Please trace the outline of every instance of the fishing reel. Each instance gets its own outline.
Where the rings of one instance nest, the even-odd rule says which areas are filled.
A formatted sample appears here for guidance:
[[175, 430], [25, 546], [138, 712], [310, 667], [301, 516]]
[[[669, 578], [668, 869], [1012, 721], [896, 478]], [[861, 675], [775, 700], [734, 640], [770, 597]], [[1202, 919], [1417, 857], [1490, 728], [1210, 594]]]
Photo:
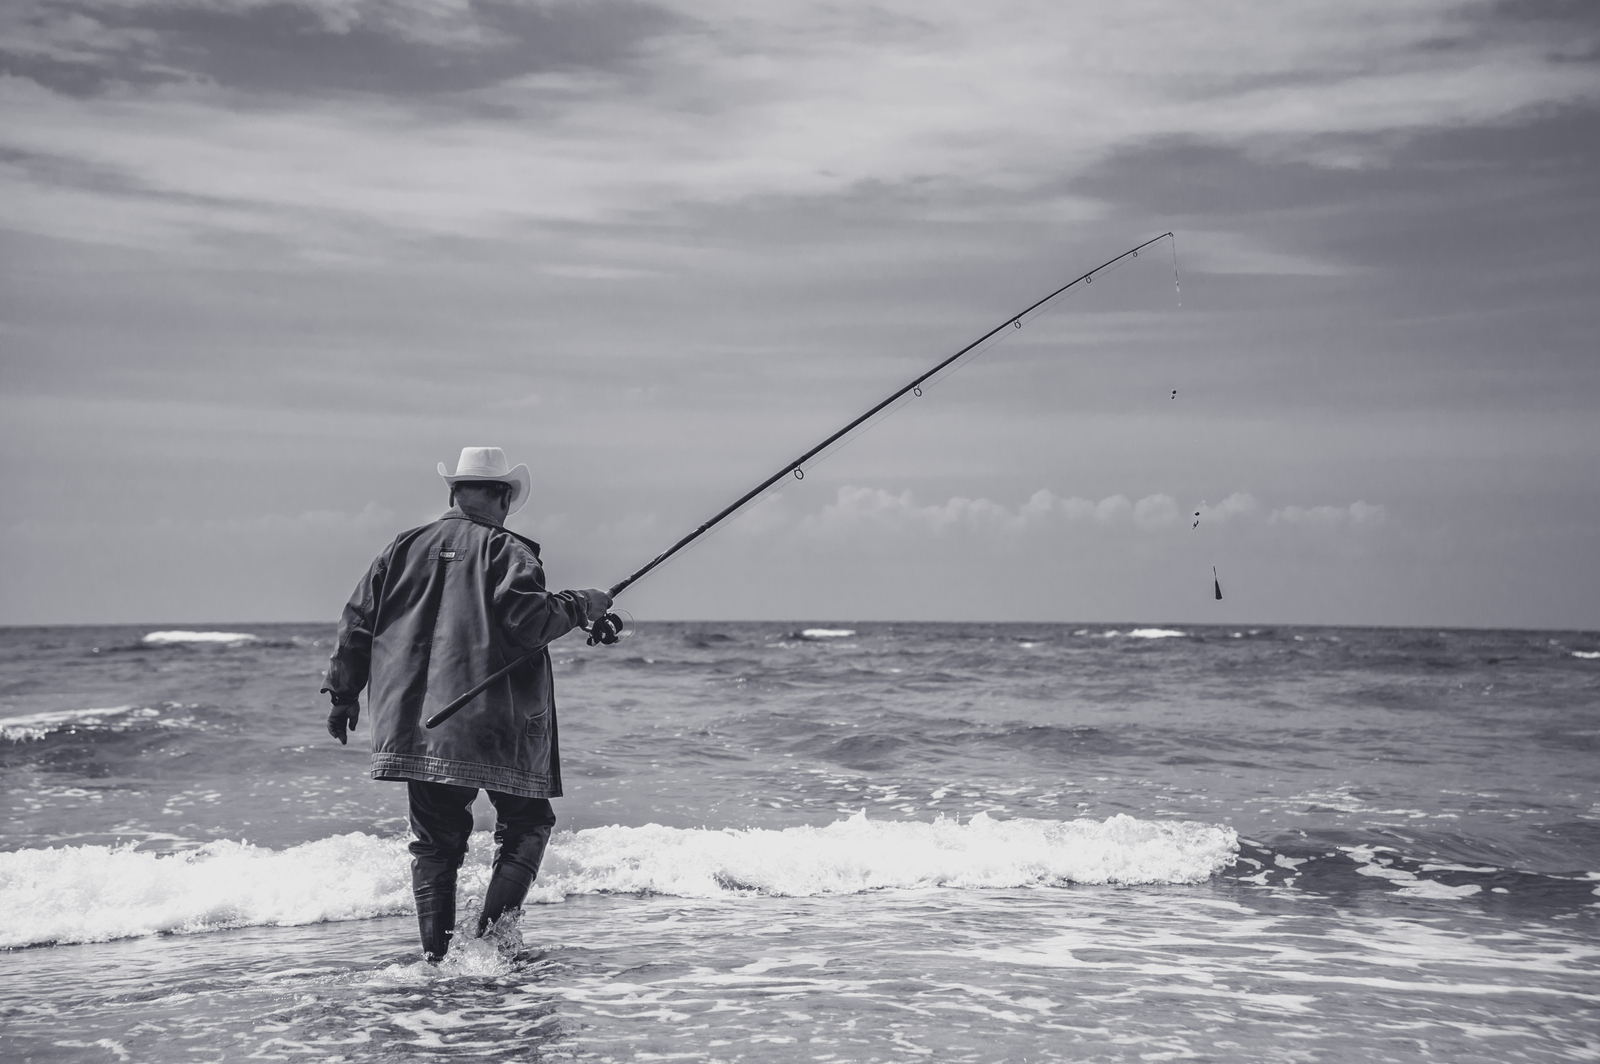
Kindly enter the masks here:
[[586, 642], [589, 647], [597, 644], [614, 645], [621, 639], [625, 626], [624, 618], [615, 613], [609, 612], [589, 628], [589, 635]]

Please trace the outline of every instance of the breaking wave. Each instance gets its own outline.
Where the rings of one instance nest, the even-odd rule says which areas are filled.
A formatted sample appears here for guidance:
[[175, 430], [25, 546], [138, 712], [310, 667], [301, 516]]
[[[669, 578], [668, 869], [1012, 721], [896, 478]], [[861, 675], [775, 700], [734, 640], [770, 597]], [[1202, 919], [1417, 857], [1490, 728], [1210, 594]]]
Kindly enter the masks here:
[[[551, 903], [582, 894], [651, 894], [697, 898], [850, 894], [889, 889], [1050, 887], [1072, 884], [1169, 884], [1202, 882], [1232, 864], [1239, 846], [1233, 829], [1194, 822], [1154, 822], [1118, 814], [1104, 821], [995, 820], [981, 813], [964, 823], [943, 819], [927, 822], [870, 821], [860, 813], [824, 827], [729, 830], [615, 826], [560, 833], [554, 838], [529, 902]], [[0, 949], [267, 925], [283, 926], [401, 914], [413, 911], [405, 840], [351, 832], [278, 851], [233, 841], [212, 842], [193, 851], [164, 855], [102, 845], [0, 853], [0, 905], [9, 917], [0, 931]], [[464, 900], [483, 891], [493, 839], [481, 832], [474, 839], [459, 887]]]

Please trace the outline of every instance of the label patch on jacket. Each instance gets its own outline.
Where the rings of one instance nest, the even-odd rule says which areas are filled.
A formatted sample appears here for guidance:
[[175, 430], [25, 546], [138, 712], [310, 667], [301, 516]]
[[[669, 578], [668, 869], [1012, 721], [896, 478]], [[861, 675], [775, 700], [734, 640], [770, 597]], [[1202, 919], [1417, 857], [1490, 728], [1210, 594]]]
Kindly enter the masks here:
[[456, 560], [460, 552], [459, 549], [445, 546], [432, 549], [429, 554], [429, 560], [450, 561]]

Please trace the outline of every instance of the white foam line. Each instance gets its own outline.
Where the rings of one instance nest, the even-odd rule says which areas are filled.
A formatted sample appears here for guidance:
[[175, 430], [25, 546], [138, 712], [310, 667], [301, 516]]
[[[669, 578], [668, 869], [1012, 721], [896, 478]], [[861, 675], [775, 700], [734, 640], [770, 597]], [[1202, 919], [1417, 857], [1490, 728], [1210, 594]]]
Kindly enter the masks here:
[[[0, 738], [13, 741], [40, 739], [51, 733], [72, 725], [94, 726], [105, 723], [108, 719], [121, 717], [135, 710], [131, 704], [117, 707], [50, 711], [0, 719]], [[159, 715], [156, 709], [145, 709], [136, 714], [140, 717], [153, 717]]]

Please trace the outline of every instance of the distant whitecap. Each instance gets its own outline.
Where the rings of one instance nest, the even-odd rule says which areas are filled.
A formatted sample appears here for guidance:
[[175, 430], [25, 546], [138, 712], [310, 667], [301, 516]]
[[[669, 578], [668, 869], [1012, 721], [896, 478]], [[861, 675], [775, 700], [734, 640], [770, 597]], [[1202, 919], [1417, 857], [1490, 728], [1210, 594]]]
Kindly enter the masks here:
[[856, 630], [842, 629], [809, 628], [801, 631], [801, 635], [806, 638], [818, 639], [850, 637], [856, 634]]
[[1573, 651], [1572, 656], [1582, 659], [1600, 659], [1600, 651]]
[[1149, 639], [1179, 637], [1184, 637], [1189, 634], [1184, 631], [1154, 628], [1142, 628], [1130, 630], [1127, 635], [1131, 637]]
[[154, 645], [214, 643], [223, 644], [238, 644], [257, 641], [258, 637], [252, 634], [223, 632], [173, 630], [152, 632], [143, 637], [142, 643]]

